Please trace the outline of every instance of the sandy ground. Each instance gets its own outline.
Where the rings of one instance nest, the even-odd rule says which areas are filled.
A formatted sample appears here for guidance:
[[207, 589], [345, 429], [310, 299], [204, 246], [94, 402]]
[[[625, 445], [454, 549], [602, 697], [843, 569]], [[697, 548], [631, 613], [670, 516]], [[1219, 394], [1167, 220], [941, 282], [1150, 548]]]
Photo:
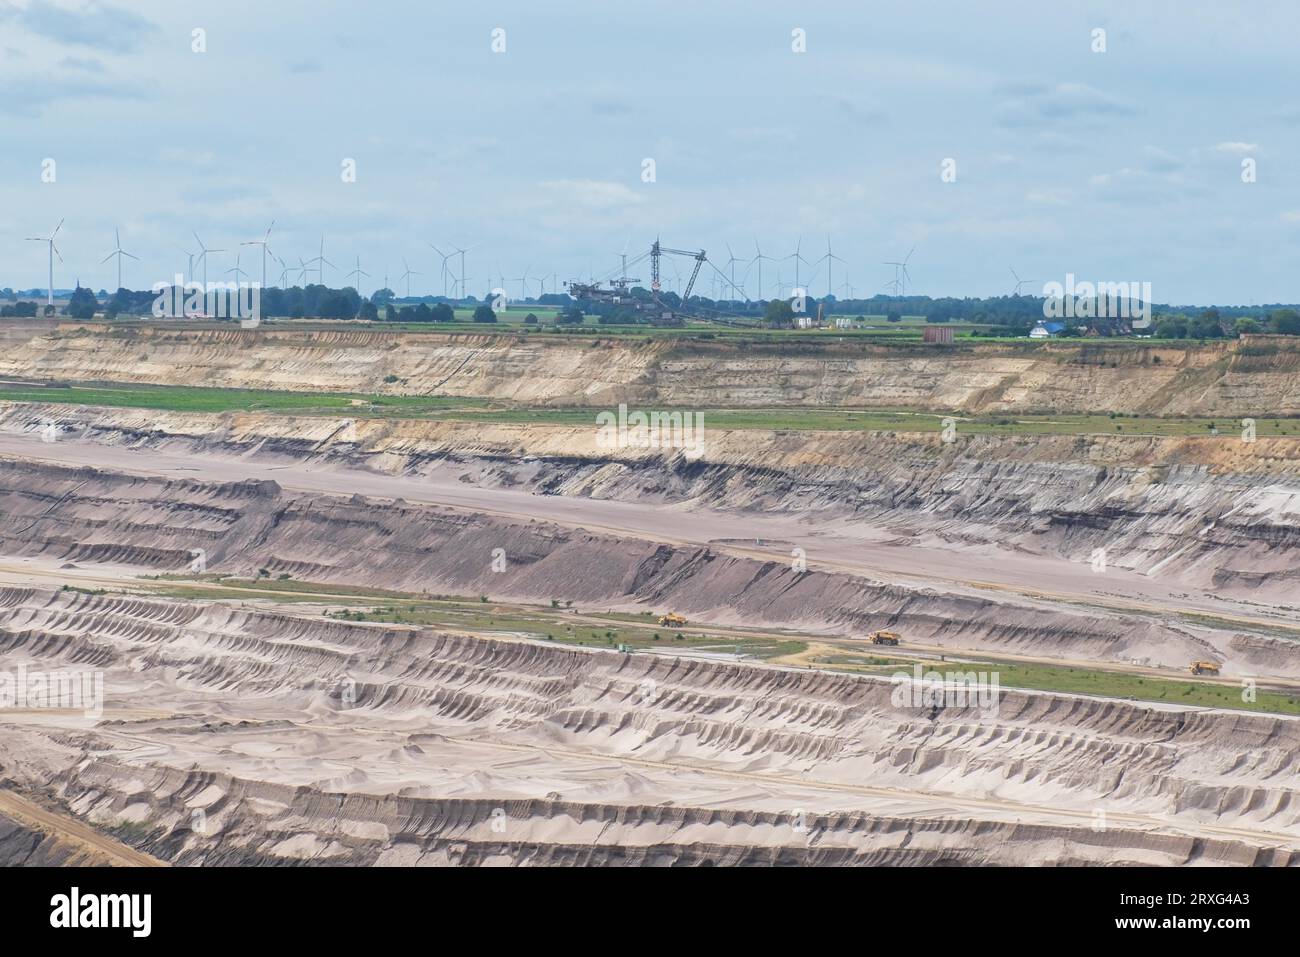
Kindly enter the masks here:
[[298, 464], [275, 464], [209, 454], [178, 455], [62, 439], [53, 443], [42, 442], [37, 435], [0, 434], [0, 456], [150, 475], [189, 477], [210, 482], [272, 479], [288, 490], [397, 499], [516, 519], [536, 519], [591, 531], [673, 544], [711, 545], [716, 551], [788, 562], [795, 547], [803, 549], [809, 568], [832, 570], [878, 579], [965, 590], [993, 588], [1026, 596], [1164, 613], [1196, 611], [1258, 623], [1295, 623], [1287, 612], [1113, 567], [1096, 574], [1088, 564], [988, 547], [957, 547], [944, 543], [898, 539], [889, 529], [866, 523], [827, 522], [789, 516], [598, 499], [543, 496], [508, 489], [476, 487], [450, 477], [410, 477]]
[[22, 824], [52, 835], [62, 841], [100, 856], [109, 863], [117, 866], [164, 867], [169, 865], [152, 856], [141, 852], [93, 828], [74, 818], [52, 811], [9, 790], [0, 788], [0, 813]]
[[[885, 682], [798, 668], [731, 662], [725, 656], [619, 655], [522, 640], [501, 641], [323, 620], [311, 609], [86, 595], [55, 590], [69, 580], [127, 582], [139, 571], [119, 565], [69, 569], [6, 557], [0, 579], [37, 587], [0, 596], [0, 639], [5, 666], [60, 667], [91, 661], [104, 672], [108, 706], [100, 718], [40, 708], [0, 711], [0, 767], [23, 788], [48, 787], [78, 819], [40, 819], [40, 827], [87, 844], [102, 826], [137, 824], [174, 863], [252, 862], [437, 863], [466, 849], [512, 862], [576, 847], [713, 849], [767, 847], [807, 853], [814, 842], [790, 821], [816, 818], [818, 849], [870, 850], [887, 862], [950, 863], [954, 854], [1003, 863], [1272, 863], [1300, 850], [1298, 719], [1013, 691], [995, 712], [898, 705]], [[212, 482], [273, 480], [294, 491], [393, 499], [781, 561], [801, 547], [810, 567], [978, 593], [990, 587], [1022, 603], [1075, 603], [1168, 613], [1196, 609], [1258, 622], [1276, 621], [1267, 608], [1137, 574], [998, 550], [899, 540], [885, 527], [647, 503], [555, 497], [469, 485], [451, 475], [419, 478], [205, 455], [180, 455], [0, 434], [0, 456]], [[34, 823], [36, 811], [0, 800], [0, 814]], [[210, 833], [189, 823], [196, 809], [216, 821]], [[343, 706], [338, 688], [349, 682], [360, 699]], [[837, 647], [828, 638], [793, 665]], [[500, 809], [507, 822], [500, 834], [489, 823]]]
[[[91, 827], [130, 823], [147, 832], [175, 835], [166, 846], [185, 863], [220, 862], [233, 854], [278, 860], [377, 862], [409, 841], [428, 841], [450, 802], [467, 802], [487, 817], [504, 808], [506, 840], [529, 846], [600, 842], [755, 844], [808, 849], [809, 838], [790, 824], [803, 816], [824, 822], [855, 814], [936, 830], [934, 853], [975, 850], [991, 859], [1096, 860], [1177, 863], [1194, 853], [1184, 839], [1216, 843], [1233, 855], [1300, 847], [1300, 821], [1286, 796], [1296, 785], [1300, 720], [1012, 691], [995, 716], [960, 708], [936, 716], [891, 704], [889, 683], [789, 668], [583, 650], [532, 641], [492, 642], [188, 602], [37, 592], [6, 599], [0, 622], [7, 666], [65, 667], [94, 648], [104, 664], [107, 707], [97, 718], [72, 710], [29, 708], [0, 711], [0, 762], [24, 787], [49, 786]], [[829, 826], [820, 846], [859, 848], [873, 839]], [[478, 818], [453, 841], [492, 843], [495, 833]], [[349, 705], [332, 692], [344, 678], [354, 683], [359, 697]], [[41, 819], [41, 825], [89, 841], [71, 822]], [[1109, 829], [1100, 847], [1089, 844], [1100, 809]], [[196, 809], [212, 816], [211, 832], [191, 824]], [[0, 812], [33, 821], [33, 812], [1, 803]], [[374, 799], [347, 806], [339, 795]]]

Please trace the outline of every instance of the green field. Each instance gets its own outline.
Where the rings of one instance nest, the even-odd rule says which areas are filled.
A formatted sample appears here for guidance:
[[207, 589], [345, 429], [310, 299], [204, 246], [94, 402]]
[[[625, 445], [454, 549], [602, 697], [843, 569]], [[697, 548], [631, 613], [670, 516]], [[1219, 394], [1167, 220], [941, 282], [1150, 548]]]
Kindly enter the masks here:
[[[672, 629], [657, 625], [654, 612], [635, 614], [572, 608], [558, 598], [550, 608], [452, 596], [433, 596], [368, 588], [268, 578], [254, 580], [207, 576], [196, 578], [162, 576], [145, 590], [160, 596], [195, 600], [248, 599], [351, 606], [328, 614], [340, 620], [390, 623], [420, 627], [526, 635], [534, 638], [594, 648], [616, 648], [621, 644], [636, 649], [692, 648], [767, 660], [806, 651], [807, 643], [794, 636], [765, 634], [742, 637], [710, 634], [709, 628], [692, 625]], [[996, 672], [1001, 687], [1087, 695], [1179, 705], [1300, 715], [1300, 694], [1259, 690], [1254, 702], [1243, 701], [1240, 686], [1178, 678], [1151, 677], [1108, 670], [969, 659], [950, 660], [919, 659], [926, 672]], [[887, 677], [901, 670], [909, 673], [919, 660], [846, 650], [814, 658], [818, 668]], [[583, 615], [610, 620], [606, 623], [583, 621]], [[65, 586], [71, 590], [102, 594], [104, 590], [90, 590]]]
[[450, 397], [402, 396], [230, 389], [183, 386], [171, 386], [94, 384], [64, 387], [0, 387], [0, 401], [73, 404], [95, 406], [149, 409], [182, 412], [226, 412], [230, 411], [292, 413], [348, 413], [352, 415], [417, 415], [467, 404], [466, 400]]
[[[0, 387], [0, 401], [61, 404], [213, 413], [230, 411], [338, 415], [344, 413], [353, 418], [381, 417], [595, 427], [595, 418], [602, 408], [512, 408], [478, 398], [312, 393], [169, 386], [95, 384], [66, 387]], [[836, 408], [783, 408], [761, 409], [712, 408], [706, 409], [655, 409], [702, 414], [706, 428], [805, 431], [862, 431], [941, 432], [951, 417], [957, 436], [972, 434], [1024, 435], [1028, 434], [1178, 436], [1220, 436], [1237, 440], [1242, 424], [1236, 419], [1182, 418], [1118, 415], [995, 415], [967, 416], [957, 413]], [[1255, 421], [1257, 436], [1300, 436], [1300, 418], [1260, 418]]]
[[[328, 613], [329, 617], [349, 621], [390, 623], [421, 627], [526, 635], [539, 639], [590, 647], [613, 648], [623, 645], [636, 649], [672, 647], [706, 649], [764, 659], [800, 652], [807, 647], [801, 640], [762, 636], [741, 637], [711, 635], [708, 629], [688, 625], [677, 628], [658, 626], [653, 613], [634, 614], [575, 609], [557, 599], [552, 608], [502, 603], [451, 596], [433, 596], [371, 588], [280, 579], [273, 576], [255, 579], [236, 579], [215, 575], [199, 576], [159, 575], [146, 590], [162, 597], [192, 600], [259, 600], [288, 603], [346, 605], [350, 607]], [[608, 624], [583, 621], [578, 616], [581, 611], [609, 620]], [[105, 592], [66, 586], [70, 590], [101, 594]]]
[[[1300, 695], [1258, 690], [1255, 702], [1243, 701], [1241, 688], [1235, 685], [1136, 675], [1107, 670], [987, 661], [922, 659], [924, 672], [983, 672], [997, 675], [1000, 687], [1086, 695], [1189, 706], [1300, 715]], [[911, 676], [916, 661], [881, 661], [866, 655], [844, 654], [817, 659], [818, 664], [832, 670], [889, 676], [901, 670]]]
[[[999, 664], [980, 666], [997, 670], [1000, 684], [1011, 687], [1115, 697], [1188, 706], [1197, 706], [1288, 714], [1300, 714], [1300, 698], [1296, 695], [1259, 691], [1255, 702], [1243, 702], [1241, 688], [1237, 686], [1174, 679], [1152, 678], [1107, 671], [1093, 671], [1077, 668]], [[952, 670], [970, 670], [963, 666]]]

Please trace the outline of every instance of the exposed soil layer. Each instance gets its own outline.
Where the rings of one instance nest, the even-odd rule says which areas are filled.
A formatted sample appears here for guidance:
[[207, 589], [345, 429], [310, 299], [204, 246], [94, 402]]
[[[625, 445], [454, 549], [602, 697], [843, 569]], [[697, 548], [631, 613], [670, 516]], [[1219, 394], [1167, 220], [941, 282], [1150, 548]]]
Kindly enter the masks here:
[[881, 346], [829, 335], [816, 341], [754, 341], [739, 343], [704, 338], [640, 340], [601, 336], [484, 335], [343, 330], [313, 332], [281, 328], [211, 330], [171, 326], [117, 327], [93, 323], [64, 323], [55, 327], [34, 323], [15, 328], [0, 358], [0, 376], [73, 381], [109, 381], [277, 389], [474, 396], [545, 405], [607, 405], [621, 401], [682, 407], [883, 406], [970, 411], [1060, 411], [1259, 416], [1300, 414], [1300, 338], [1258, 336], [1221, 343], [1046, 342], [961, 344], [954, 346]]
[[698, 458], [670, 450], [598, 447], [593, 429], [416, 421], [390, 421], [263, 415], [203, 415], [0, 405], [0, 433], [35, 435], [52, 422], [66, 439], [134, 450], [238, 456], [248, 461], [361, 469], [393, 475], [453, 478], [468, 487], [591, 499], [651, 503], [842, 525], [846, 535], [861, 527], [887, 531], [884, 538], [950, 548], [974, 547], [1088, 563], [1102, 550], [1108, 566], [1176, 581], [1223, 595], [1291, 604], [1300, 593], [1300, 439], [1277, 438], [1245, 443], [1234, 437], [1164, 438], [1128, 436], [967, 436], [947, 444], [938, 435], [913, 433], [796, 433], [711, 430]]
[[[1300, 648], [1293, 639], [1249, 636], [1216, 627], [1182, 627], [1151, 617], [1027, 600], [1011, 594], [914, 587], [737, 554], [706, 545], [675, 545], [603, 534], [533, 519], [516, 520], [400, 501], [289, 492], [271, 480], [222, 484], [186, 479], [151, 478], [92, 469], [0, 460], [0, 554], [38, 558], [57, 563], [106, 563], [185, 573], [200, 553], [208, 573], [279, 577], [407, 591], [545, 602], [558, 597], [588, 608], [674, 608], [702, 620], [864, 634], [876, 628], [895, 627], [931, 644], [1108, 661], [1139, 659], [1154, 665], [1181, 669], [1190, 660], [1208, 657], [1223, 661], [1226, 674], [1300, 674]], [[499, 554], [509, 557], [504, 572], [495, 560]]]
[[911, 864], [974, 863], [1293, 864], [1300, 846], [1300, 720], [1006, 690], [993, 700], [916, 701], [906, 683], [813, 671], [589, 650], [318, 619], [234, 607], [11, 588], [0, 590], [0, 623], [6, 661], [49, 670], [94, 667], [104, 674], [105, 706], [100, 717], [38, 709], [0, 712], [0, 768], [11, 783], [46, 788], [79, 817], [158, 858], [174, 863]]

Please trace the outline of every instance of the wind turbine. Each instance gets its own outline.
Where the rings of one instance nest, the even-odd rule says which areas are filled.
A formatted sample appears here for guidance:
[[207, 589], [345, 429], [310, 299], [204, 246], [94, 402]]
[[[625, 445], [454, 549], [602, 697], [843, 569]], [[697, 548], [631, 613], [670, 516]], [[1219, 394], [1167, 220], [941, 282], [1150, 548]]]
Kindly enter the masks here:
[[288, 289], [288, 277], [290, 269], [283, 259], [273, 254], [273, 258], [281, 265], [282, 270], [278, 281], [282, 289]]
[[1010, 270], [1017, 281], [1012, 295], [1020, 295], [1021, 286], [1037, 281], [1032, 279], [1028, 280], [1022, 280], [1013, 268], [1009, 267]]
[[845, 262], [842, 258], [834, 254], [831, 248], [831, 243], [829, 235], [827, 237], [827, 253], [817, 261], [817, 265], [824, 261], [827, 262], [828, 274], [828, 295], [833, 294], [833, 283], [832, 270], [834, 261]]
[[531, 263], [524, 271], [522, 277], [517, 277], [512, 281], [519, 281], [521, 284], [521, 291], [520, 300], [521, 302], [527, 298], [527, 293], [528, 271], [531, 267]]
[[810, 265], [806, 259], [801, 254], [801, 235], [798, 239], [795, 252], [789, 256], [785, 257], [787, 259], [794, 259], [795, 263], [795, 283], [794, 288], [797, 289], [801, 288], [800, 283], [800, 279], [799, 266], [801, 262], [806, 265]]
[[763, 297], [763, 287], [761, 278], [762, 268], [762, 263], [764, 260], [773, 261], [772, 257], [768, 257], [762, 253], [756, 235], [754, 241], [756, 251], [756, 255], [749, 263], [750, 268], [756, 263], [758, 267], [758, 272], [757, 276], [758, 282], [758, 299], [761, 301]]
[[356, 268], [351, 272], [347, 274], [345, 278], [349, 278], [353, 276], [357, 276], [357, 282], [354, 288], [360, 295], [360, 283], [359, 281], [362, 276], [369, 277], [369, 274], [361, 270], [358, 254], [356, 261]]
[[118, 282], [117, 289], [122, 289], [122, 270], [121, 257], [124, 256], [138, 261], [138, 257], [124, 251], [120, 245], [120, 230], [115, 227], [115, 250], [106, 256], [101, 262], [101, 265], [116, 256], [117, 260]]
[[467, 292], [466, 284], [467, 278], [465, 268], [465, 253], [482, 244], [476, 243], [466, 248], [462, 248], [453, 246], [454, 251], [452, 255], [460, 255], [460, 278], [459, 282], [460, 286], [459, 297], [463, 299]]
[[300, 267], [298, 271], [299, 281], [304, 289], [307, 285], [307, 277], [310, 271], [310, 267], [308, 263], [304, 261], [300, 256], [299, 259]]
[[186, 278], [186, 282], [190, 282], [193, 281], [193, 271], [195, 254], [186, 250], [178, 245], [175, 247], [185, 254], [188, 260], [188, 266]]
[[406, 282], [406, 298], [410, 299], [410, 277], [414, 275], [422, 275], [420, 273], [410, 270], [409, 265], [403, 257], [403, 263], [405, 268], [405, 272], [399, 279], [400, 282], [404, 278]]
[[198, 258], [203, 263], [204, 275], [204, 285], [205, 295], [208, 288], [207, 277], [207, 255], [212, 252], [223, 252], [226, 250], [220, 249], [210, 249], [205, 246], [202, 240], [198, 237], [197, 233], [192, 231], [193, 234], [200, 247], [201, 253]]
[[737, 289], [734, 275], [735, 263], [740, 261], [734, 254], [729, 243], [725, 243], [728, 252], [729, 258], [725, 266], [730, 271], [730, 290], [728, 290], [728, 296], [734, 295]]
[[226, 274], [234, 273], [236, 283], [239, 283], [241, 277], [249, 275], [240, 267], [241, 254], [237, 250], [237, 257], [235, 266], [233, 268], [226, 270]]
[[53, 308], [53, 259], [57, 255], [61, 263], [63, 262], [61, 255], [56, 248], [54, 240], [65, 220], [61, 219], [58, 225], [48, 238], [37, 238], [29, 237], [27, 241], [44, 242], [48, 244], [49, 256], [49, 279], [47, 305]]
[[318, 280], [321, 285], [325, 285], [323, 271], [325, 266], [328, 265], [332, 268], [338, 268], [324, 257], [324, 236], [322, 233], [320, 245], [320, 251], [318, 257], [308, 260], [308, 264], [316, 263], [318, 267]]
[[907, 284], [910, 280], [910, 273], [908, 272], [907, 265], [916, 247], [913, 247], [902, 262], [893, 261], [887, 261], [882, 264], [891, 265], [895, 267], [895, 277], [892, 283], [896, 294], [906, 295], [906, 288]]
[[268, 251], [268, 247], [269, 235], [275, 223], [273, 219], [266, 231], [262, 240], [257, 240], [239, 243], [241, 246], [246, 245], [260, 245], [262, 248], [262, 288], [266, 288], [266, 259]]
[[445, 254], [437, 247], [433, 243], [427, 244], [442, 258], [440, 275], [444, 283], [444, 298], [448, 298], [448, 291], [447, 282], [448, 270], [447, 263], [452, 254]]

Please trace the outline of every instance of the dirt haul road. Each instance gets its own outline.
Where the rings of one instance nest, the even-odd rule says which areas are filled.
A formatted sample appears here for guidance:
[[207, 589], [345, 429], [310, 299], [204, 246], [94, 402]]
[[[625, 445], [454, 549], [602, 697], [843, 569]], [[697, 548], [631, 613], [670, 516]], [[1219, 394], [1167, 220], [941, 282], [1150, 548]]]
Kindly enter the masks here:
[[52, 835], [60, 841], [86, 851], [93, 856], [100, 856], [113, 866], [165, 867], [170, 865], [148, 854], [139, 851], [73, 818], [49, 810], [0, 786], [0, 814], [42, 832]]
[[829, 522], [824, 525], [809, 517], [720, 510], [680, 505], [538, 495], [509, 489], [479, 487], [444, 476], [395, 476], [357, 469], [266, 462], [204, 453], [169, 454], [65, 439], [43, 443], [37, 435], [0, 434], [0, 457], [90, 467], [128, 473], [221, 482], [268, 479], [289, 490], [409, 501], [518, 520], [536, 520], [610, 535], [678, 545], [708, 546], [714, 551], [787, 563], [801, 556], [809, 568], [822, 568], [885, 581], [904, 580], [975, 593], [988, 587], [1033, 598], [1146, 611], [1170, 616], [1195, 611], [1261, 624], [1295, 624], [1289, 615], [1249, 601], [1226, 598], [1207, 590], [1190, 590], [1184, 582], [1162, 580], [1111, 566], [1099, 575], [1083, 555], [1077, 563], [1041, 555], [1026, 555], [990, 546], [969, 546], [936, 541], [899, 540], [889, 529], [866, 523]]

